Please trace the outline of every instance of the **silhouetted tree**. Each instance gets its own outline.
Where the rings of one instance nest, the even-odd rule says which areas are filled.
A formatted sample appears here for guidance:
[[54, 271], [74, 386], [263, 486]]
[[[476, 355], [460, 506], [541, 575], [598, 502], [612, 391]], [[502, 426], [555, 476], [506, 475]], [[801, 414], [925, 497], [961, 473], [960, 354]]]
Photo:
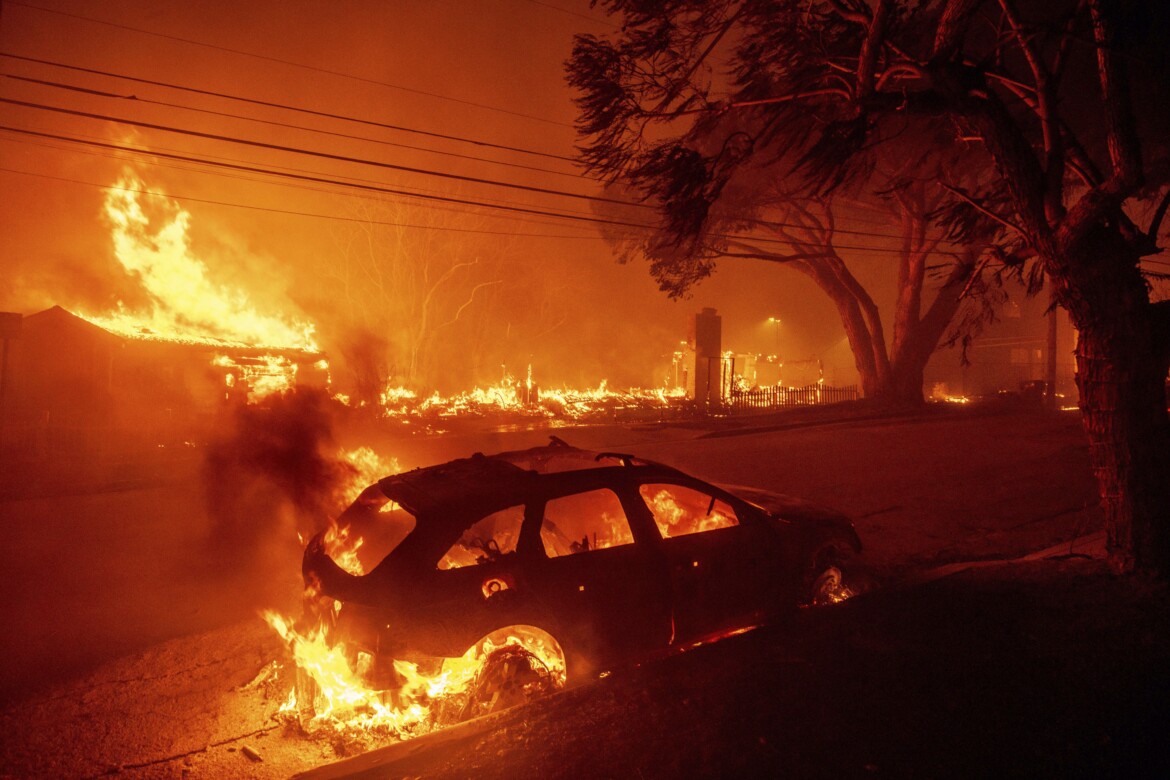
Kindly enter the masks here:
[[[709, 216], [737, 169], [752, 163], [759, 150], [787, 161], [812, 194], [870, 180], [877, 148], [917, 158], [927, 135], [910, 129], [933, 121], [930, 149], [942, 156], [960, 150], [982, 156], [997, 177], [971, 189], [948, 184], [955, 237], [994, 229], [1009, 246], [1001, 261], [1014, 265], [1033, 255], [1078, 329], [1077, 385], [1104, 508], [1112, 568], [1170, 571], [1170, 429], [1163, 383], [1170, 334], [1165, 305], [1152, 305], [1140, 258], [1159, 251], [1154, 242], [1170, 196], [1165, 192], [1146, 226], [1131, 217], [1135, 200], [1157, 196], [1170, 180], [1169, 66], [1162, 50], [1170, 23], [1167, 6], [1155, 0], [668, 0], [609, 0], [600, 5], [624, 18], [616, 40], [579, 35], [569, 67], [569, 79], [580, 91], [580, 130], [588, 141], [580, 154], [592, 171], [612, 181], [626, 181], [662, 206], [664, 251], [691, 252], [701, 243]], [[713, 63], [721, 63], [731, 75], [721, 100]]]

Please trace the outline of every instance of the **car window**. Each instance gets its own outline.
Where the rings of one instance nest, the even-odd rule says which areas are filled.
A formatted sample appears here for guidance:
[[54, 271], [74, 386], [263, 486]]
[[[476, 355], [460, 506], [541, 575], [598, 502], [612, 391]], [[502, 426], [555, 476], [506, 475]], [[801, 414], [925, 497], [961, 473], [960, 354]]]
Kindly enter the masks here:
[[738, 524], [738, 518], [729, 504], [709, 494], [686, 486], [670, 484], [642, 484], [638, 490], [651, 512], [662, 537], [669, 538], [734, 526]]
[[599, 489], [550, 500], [546, 503], [541, 530], [541, 538], [545, 552], [550, 558], [630, 544], [634, 541], [625, 512], [617, 495], [610, 489]]
[[384, 495], [377, 484], [366, 489], [337, 519], [324, 535], [326, 550], [330, 557], [347, 572], [360, 575], [370, 570], [390, 554], [415, 529], [416, 519], [412, 514]]
[[524, 505], [518, 505], [495, 512], [482, 518], [465, 531], [458, 541], [452, 546], [438, 563], [438, 568], [444, 570], [476, 565], [496, 560], [501, 556], [515, 551], [524, 517]]

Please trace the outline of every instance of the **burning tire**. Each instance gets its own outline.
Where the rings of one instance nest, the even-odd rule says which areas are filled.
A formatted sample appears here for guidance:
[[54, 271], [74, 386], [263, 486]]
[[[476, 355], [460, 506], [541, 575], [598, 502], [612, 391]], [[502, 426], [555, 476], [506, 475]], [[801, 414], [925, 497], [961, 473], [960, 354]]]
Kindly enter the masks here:
[[841, 602], [857, 594], [861, 589], [859, 578], [853, 568], [855, 553], [849, 545], [831, 542], [822, 546], [814, 556], [806, 574], [802, 604], [806, 606], [822, 606]]
[[488, 656], [472, 684], [463, 717], [465, 719], [487, 714], [523, 703], [558, 690], [552, 674], [536, 656], [521, 647], [509, 646], [497, 650]]

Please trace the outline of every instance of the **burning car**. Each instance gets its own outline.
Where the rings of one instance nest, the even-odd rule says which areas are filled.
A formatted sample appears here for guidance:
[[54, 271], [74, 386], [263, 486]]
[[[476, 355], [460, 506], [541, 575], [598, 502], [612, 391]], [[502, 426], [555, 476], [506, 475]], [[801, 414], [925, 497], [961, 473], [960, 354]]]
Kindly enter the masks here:
[[715, 486], [665, 465], [625, 454], [579, 450], [555, 438], [549, 446], [488, 456], [482, 454], [385, 478], [364, 490], [336, 522], [343, 535], [362, 540], [357, 563], [331, 549], [329, 534], [318, 535], [308, 544], [302, 564], [306, 585], [331, 623], [332, 641], [344, 643], [353, 663], [383, 689], [395, 688], [400, 671], [436, 659], [485, 657], [487, 649], [503, 646], [532, 654], [561, 683], [586, 679], [616, 665], [666, 653], [773, 620], [798, 606], [843, 598], [842, 570], [861, 545], [847, 517], [805, 502], [756, 489]]

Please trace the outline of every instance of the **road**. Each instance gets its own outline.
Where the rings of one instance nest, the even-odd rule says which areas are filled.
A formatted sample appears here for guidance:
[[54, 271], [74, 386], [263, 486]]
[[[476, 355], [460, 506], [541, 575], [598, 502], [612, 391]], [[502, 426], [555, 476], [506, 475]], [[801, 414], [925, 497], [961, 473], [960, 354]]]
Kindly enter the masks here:
[[[294, 611], [299, 598], [299, 546], [292, 525], [276, 527], [248, 557], [223, 554], [203, 510], [198, 472], [173, 474], [167, 483], [119, 492], [38, 498], [0, 503], [8, 536], [0, 554], [14, 587], [10, 601], [3, 719], [6, 773], [40, 776], [99, 774], [114, 766], [146, 776], [201, 775], [281, 776], [338, 758], [329, 746], [268, 732], [246, 738], [268, 746], [259, 765], [240, 757], [240, 736], [271, 727], [266, 719], [276, 705], [267, 689], [245, 687], [267, 662], [281, 655], [280, 641], [254, 616], [263, 607]], [[1010, 558], [1099, 529], [1086, 450], [1077, 417], [1017, 411], [985, 414], [964, 412], [732, 430], [721, 424], [612, 426], [555, 431], [577, 447], [627, 451], [671, 464], [713, 481], [758, 486], [839, 507], [854, 516], [869, 564], [883, 581], [956, 560]], [[549, 430], [535, 430], [412, 439], [366, 431], [342, 431], [345, 446], [367, 444], [409, 468], [479, 451], [511, 450], [546, 442]], [[81, 724], [101, 727], [63, 742]]]

